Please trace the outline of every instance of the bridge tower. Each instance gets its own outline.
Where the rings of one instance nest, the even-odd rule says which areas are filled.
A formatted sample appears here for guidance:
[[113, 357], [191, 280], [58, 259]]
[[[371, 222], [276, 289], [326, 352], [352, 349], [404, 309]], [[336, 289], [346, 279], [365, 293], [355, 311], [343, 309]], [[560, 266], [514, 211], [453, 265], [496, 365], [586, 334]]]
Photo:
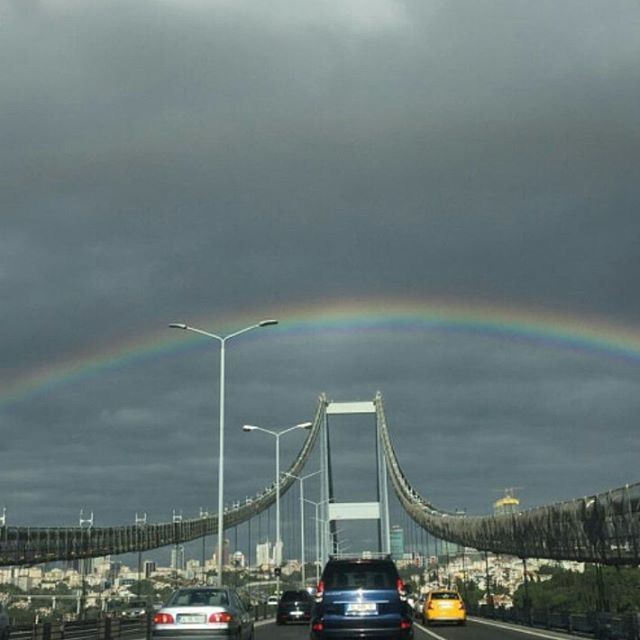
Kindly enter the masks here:
[[[362, 402], [328, 402], [325, 411], [325, 418], [320, 440], [322, 480], [321, 495], [323, 530], [321, 553], [324, 563], [330, 554], [340, 553], [338, 541], [338, 525], [339, 521], [372, 520], [377, 521], [378, 552], [390, 553], [390, 536], [389, 507], [386, 466], [380, 434], [380, 427], [377, 417], [375, 401], [366, 401]], [[358, 502], [338, 502], [335, 496], [331, 449], [331, 418], [336, 416], [353, 415], [356, 414], [372, 415], [372, 428], [375, 432], [376, 499], [372, 501]]]

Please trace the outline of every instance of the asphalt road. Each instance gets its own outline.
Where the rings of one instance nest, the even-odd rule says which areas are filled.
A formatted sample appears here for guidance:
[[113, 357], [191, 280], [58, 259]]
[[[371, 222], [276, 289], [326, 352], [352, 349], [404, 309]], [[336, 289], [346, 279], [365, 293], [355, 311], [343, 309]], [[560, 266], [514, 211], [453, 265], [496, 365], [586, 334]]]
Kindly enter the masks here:
[[[414, 623], [414, 640], [420, 640], [564, 640], [572, 638], [576, 640], [574, 636], [538, 629], [533, 629], [490, 621], [480, 620], [469, 620], [465, 627], [451, 626], [435, 626], [427, 628], [420, 624]], [[309, 635], [308, 625], [295, 625], [277, 626], [272, 622], [256, 626], [256, 640], [309, 640]]]

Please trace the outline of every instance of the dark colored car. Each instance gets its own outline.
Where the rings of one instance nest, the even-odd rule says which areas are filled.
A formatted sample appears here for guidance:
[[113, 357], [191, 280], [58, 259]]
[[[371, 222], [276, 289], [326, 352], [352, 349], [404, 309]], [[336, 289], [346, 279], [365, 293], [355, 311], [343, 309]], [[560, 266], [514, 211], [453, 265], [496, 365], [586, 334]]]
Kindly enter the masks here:
[[335, 638], [368, 638], [398, 640], [408, 640], [413, 637], [412, 612], [407, 602], [405, 589], [396, 567], [388, 555], [380, 558], [330, 558], [324, 569], [316, 597], [316, 604], [312, 615], [311, 628], [311, 640], [329, 640]]
[[303, 622], [308, 623], [311, 618], [311, 613], [314, 602], [313, 597], [305, 590], [291, 590], [284, 592], [278, 604], [276, 619], [276, 624], [285, 624], [288, 622]]
[[122, 610], [121, 615], [124, 618], [143, 618], [147, 615], [150, 610], [149, 606], [146, 600], [133, 600], [128, 603], [126, 607]]
[[179, 589], [171, 597], [164, 607], [154, 614], [152, 629], [152, 640], [198, 640], [216, 638], [234, 640], [254, 640], [254, 617], [252, 609], [238, 594], [235, 590], [224, 587], [218, 588], [203, 586]]

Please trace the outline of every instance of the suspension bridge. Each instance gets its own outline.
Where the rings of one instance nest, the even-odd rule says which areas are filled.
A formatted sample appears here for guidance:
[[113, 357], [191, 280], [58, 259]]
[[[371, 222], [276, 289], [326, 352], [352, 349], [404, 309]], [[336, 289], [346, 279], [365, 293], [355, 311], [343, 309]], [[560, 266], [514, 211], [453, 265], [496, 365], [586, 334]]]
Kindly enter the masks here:
[[[280, 496], [285, 495], [300, 475], [315, 446], [321, 446], [324, 476], [324, 520], [327, 524], [325, 555], [335, 550], [333, 535], [336, 520], [352, 513], [354, 517], [374, 517], [379, 520], [380, 551], [389, 551], [389, 527], [387, 485], [391, 485], [402, 507], [418, 526], [439, 539], [483, 551], [520, 557], [597, 563], [607, 565], [640, 565], [640, 483], [630, 484], [597, 494], [510, 513], [489, 515], [468, 515], [439, 508], [417, 492], [403, 471], [395, 452], [385, 413], [382, 395], [378, 392], [370, 403], [356, 403], [375, 416], [377, 442], [378, 502], [359, 505], [359, 516], [353, 505], [338, 505], [332, 497], [328, 416], [340, 410], [324, 396], [320, 397], [311, 428], [299, 453], [288, 470], [282, 473], [279, 484]], [[145, 551], [162, 547], [181, 544], [218, 533], [218, 515], [206, 513], [197, 518], [161, 523], [142, 523], [113, 527], [40, 527], [0, 526], [0, 566], [30, 565], [61, 560], [70, 560]], [[226, 530], [252, 519], [275, 503], [278, 485], [274, 483], [254, 495], [225, 509], [223, 521]]]

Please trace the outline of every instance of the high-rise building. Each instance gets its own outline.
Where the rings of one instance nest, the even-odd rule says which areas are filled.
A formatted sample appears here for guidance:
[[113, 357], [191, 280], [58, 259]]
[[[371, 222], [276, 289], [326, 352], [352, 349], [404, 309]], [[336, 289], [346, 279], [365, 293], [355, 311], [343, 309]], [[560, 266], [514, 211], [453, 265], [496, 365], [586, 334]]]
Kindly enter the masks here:
[[144, 575], [145, 579], [148, 579], [151, 575], [152, 573], [156, 571], [156, 562], [154, 561], [149, 560], [145, 560], [143, 566]]
[[391, 556], [394, 561], [402, 560], [404, 555], [404, 532], [401, 526], [397, 525], [392, 525], [390, 533], [390, 540]]
[[185, 551], [183, 545], [177, 545], [172, 548], [171, 555], [171, 567], [173, 570], [184, 571], [186, 566], [185, 563]]
[[282, 565], [283, 555], [283, 542], [280, 540], [274, 544], [273, 551], [273, 562], [274, 566], [278, 567]]
[[267, 540], [266, 542], [257, 544], [256, 547], [256, 562], [258, 567], [268, 566], [270, 563], [270, 544]]

